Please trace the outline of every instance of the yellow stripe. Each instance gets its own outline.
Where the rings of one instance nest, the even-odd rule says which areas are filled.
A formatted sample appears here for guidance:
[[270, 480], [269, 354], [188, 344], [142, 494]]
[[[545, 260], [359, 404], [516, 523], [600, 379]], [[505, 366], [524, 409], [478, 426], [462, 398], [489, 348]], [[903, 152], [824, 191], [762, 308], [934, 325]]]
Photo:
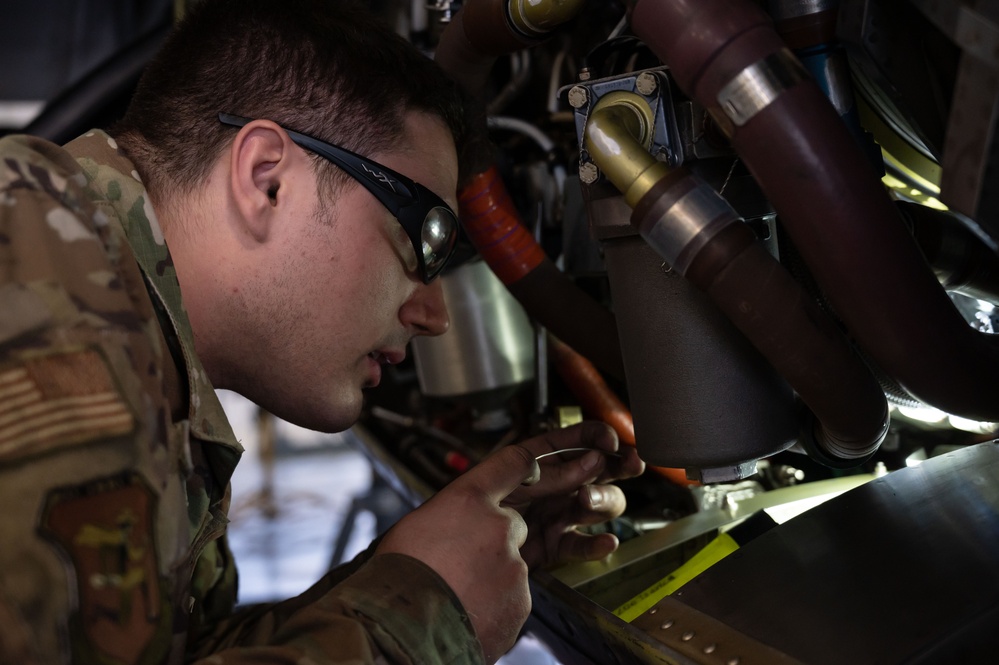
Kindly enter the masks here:
[[131, 414], [126, 411], [97, 419], [64, 423], [29, 433], [21, 438], [5, 442], [0, 442], [0, 456], [21, 447], [49, 439], [54, 439], [59, 436], [68, 433], [86, 434], [92, 432], [104, 432], [110, 434], [125, 433], [131, 427], [132, 421]]
[[49, 410], [71, 408], [77, 405], [84, 406], [118, 400], [116, 393], [106, 392], [92, 395], [86, 395], [75, 397], [65, 397], [42, 401], [15, 411], [6, 415], [0, 415], [0, 430], [12, 422], [31, 417], [40, 412]]
[[721, 533], [713, 540], [677, 569], [617, 608], [612, 613], [629, 623], [643, 614], [667, 596], [672, 594], [689, 581], [739, 548], [738, 544], [728, 533]]
[[49, 402], [39, 403], [44, 409], [34, 415], [8, 427], [0, 429], [0, 442], [13, 438], [27, 431], [53, 423], [60, 423], [66, 421], [80, 421], [97, 416], [103, 416], [110, 412], [121, 412], [125, 410], [121, 403], [114, 399], [115, 395], [111, 394], [112, 400], [103, 404], [89, 405], [65, 405], [61, 407], [55, 407]]

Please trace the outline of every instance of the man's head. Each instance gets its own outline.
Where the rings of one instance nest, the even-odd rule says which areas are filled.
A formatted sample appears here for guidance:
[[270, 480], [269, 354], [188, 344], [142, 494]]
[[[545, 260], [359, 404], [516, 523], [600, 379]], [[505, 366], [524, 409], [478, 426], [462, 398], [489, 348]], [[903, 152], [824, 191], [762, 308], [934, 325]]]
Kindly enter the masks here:
[[[328, 160], [303, 147], [299, 132], [347, 149], [421, 184], [454, 209], [458, 166], [455, 145], [462, 135], [460, 94], [431, 61], [368, 14], [343, 3], [314, 0], [203, 0], [183, 23], [145, 75], [124, 121], [111, 132], [132, 158], [150, 191], [174, 258], [201, 359], [216, 386], [237, 390], [280, 416], [309, 427], [328, 430], [347, 428], [361, 412], [361, 388], [377, 383], [383, 362], [399, 362], [412, 335], [442, 333], [449, 323], [438, 283], [423, 284], [410, 237], [385, 204]], [[247, 118], [238, 122], [220, 122], [219, 113]]]
[[[217, 120], [220, 112], [255, 118], [265, 118], [364, 155], [390, 149], [399, 140], [406, 111], [422, 111], [441, 118], [459, 145], [464, 135], [463, 107], [458, 89], [433, 62], [356, 3], [340, 0], [203, 0], [195, 5], [147, 68], [125, 116], [112, 133], [126, 144], [155, 200], [198, 187], [234, 134]], [[316, 157], [315, 164], [322, 182], [335, 186], [347, 183], [348, 177]]]

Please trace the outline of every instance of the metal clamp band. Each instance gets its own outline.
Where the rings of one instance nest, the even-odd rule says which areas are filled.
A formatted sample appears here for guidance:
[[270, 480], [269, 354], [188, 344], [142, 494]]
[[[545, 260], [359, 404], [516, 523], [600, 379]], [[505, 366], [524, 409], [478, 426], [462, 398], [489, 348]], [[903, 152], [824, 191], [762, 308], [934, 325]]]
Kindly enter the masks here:
[[718, 104], [729, 120], [737, 126], [742, 126], [777, 99], [784, 92], [809, 76], [808, 72], [790, 50], [785, 48], [766, 57], [745, 68], [720, 89], [717, 98]]
[[840, 0], [769, 0], [767, 7], [768, 13], [777, 21], [800, 17], [837, 9], [840, 4]]
[[695, 253], [688, 249], [699, 249], [728, 224], [736, 221], [738, 217], [726, 200], [719, 195], [709, 185], [702, 184], [684, 194], [648, 229], [641, 229], [641, 234], [648, 244], [681, 275], [685, 274]]

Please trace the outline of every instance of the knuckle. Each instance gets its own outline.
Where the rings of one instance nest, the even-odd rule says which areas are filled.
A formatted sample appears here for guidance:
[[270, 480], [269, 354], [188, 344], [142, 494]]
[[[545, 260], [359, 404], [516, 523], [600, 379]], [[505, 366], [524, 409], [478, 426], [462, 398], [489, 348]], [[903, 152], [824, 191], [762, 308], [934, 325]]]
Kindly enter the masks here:
[[534, 463], [534, 455], [528, 449], [521, 445], [516, 444], [507, 447], [507, 455], [515, 458], [526, 466]]

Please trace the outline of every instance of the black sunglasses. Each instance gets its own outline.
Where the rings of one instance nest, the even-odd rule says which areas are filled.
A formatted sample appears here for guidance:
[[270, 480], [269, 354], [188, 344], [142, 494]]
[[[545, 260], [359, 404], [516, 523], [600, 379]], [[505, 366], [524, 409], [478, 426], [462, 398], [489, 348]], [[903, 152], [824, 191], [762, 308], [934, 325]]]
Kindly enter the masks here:
[[[345, 171], [365, 188], [394, 215], [408, 235], [417, 257], [422, 281], [427, 285], [443, 270], [455, 247], [459, 231], [458, 217], [447, 203], [426, 187], [395, 171], [343, 148], [295, 131], [282, 127], [295, 144], [328, 160]], [[242, 128], [253, 119], [220, 112], [218, 118], [222, 124]]]

